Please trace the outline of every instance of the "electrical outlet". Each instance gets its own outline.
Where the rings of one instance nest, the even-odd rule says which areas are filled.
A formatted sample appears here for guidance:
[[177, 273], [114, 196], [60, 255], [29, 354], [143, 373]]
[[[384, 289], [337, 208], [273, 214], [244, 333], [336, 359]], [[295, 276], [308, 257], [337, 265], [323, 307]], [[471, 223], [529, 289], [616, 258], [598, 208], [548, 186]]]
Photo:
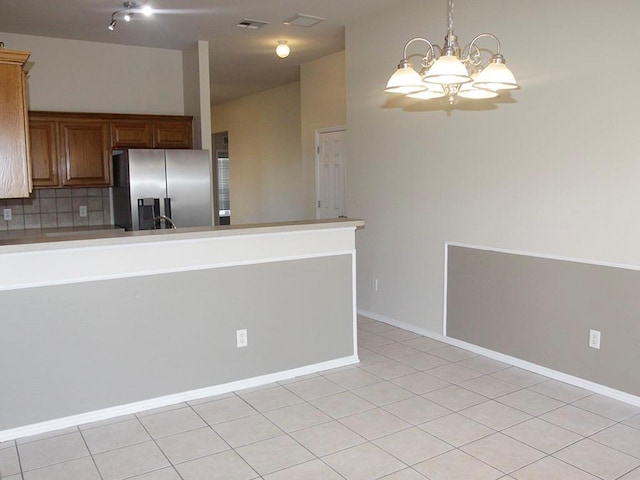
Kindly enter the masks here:
[[589, 347], [597, 349], [600, 349], [601, 336], [601, 332], [596, 330], [591, 329], [589, 335]]
[[247, 330], [245, 329], [240, 329], [242, 330], [237, 330], [236, 335], [237, 333], [237, 348], [246, 347], [248, 344]]
[[12, 220], [12, 210], [9, 208], [5, 208], [3, 211], [4, 219], [5, 221], [9, 221]]
[[80, 206], [79, 207], [79, 216], [82, 217], [87, 217], [87, 206], [83, 205], [82, 205]]

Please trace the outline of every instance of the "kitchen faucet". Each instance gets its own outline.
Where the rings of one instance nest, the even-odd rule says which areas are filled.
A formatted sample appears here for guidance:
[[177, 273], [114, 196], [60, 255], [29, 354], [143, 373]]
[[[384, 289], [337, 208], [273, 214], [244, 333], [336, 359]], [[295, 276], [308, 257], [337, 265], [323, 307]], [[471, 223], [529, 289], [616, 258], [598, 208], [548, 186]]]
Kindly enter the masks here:
[[164, 220], [166, 222], [170, 224], [172, 229], [177, 229], [176, 225], [175, 224], [172, 220], [172, 219], [165, 215], [160, 215], [153, 218], [154, 226], [154, 230], [155, 228], [155, 222], [160, 220]]

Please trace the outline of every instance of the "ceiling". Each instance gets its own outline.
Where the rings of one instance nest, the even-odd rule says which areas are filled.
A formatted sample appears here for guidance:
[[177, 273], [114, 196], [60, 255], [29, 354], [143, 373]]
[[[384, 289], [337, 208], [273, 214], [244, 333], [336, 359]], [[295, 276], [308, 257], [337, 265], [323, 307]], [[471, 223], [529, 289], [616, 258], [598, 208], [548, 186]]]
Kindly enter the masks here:
[[[344, 26], [362, 16], [393, 7], [397, 0], [148, 0], [147, 4], [157, 12], [149, 18], [137, 13], [131, 22], [118, 21], [114, 32], [107, 29], [112, 13], [124, 6], [120, 0], [0, 0], [0, 32], [23, 34], [139, 46], [183, 50], [199, 40], [209, 41], [212, 104], [217, 104], [299, 80], [299, 65], [344, 49]], [[311, 15], [327, 19], [311, 28], [282, 24], [296, 14]], [[292, 50], [288, 58], [280, 59], [274, 54], [278, 40], [287, 40]], [[257, 30], [235, 27], [238, 23], [247, 18], [270, 23]], [[8, 48], [20, 50], [19, 46], [7, 45]]]

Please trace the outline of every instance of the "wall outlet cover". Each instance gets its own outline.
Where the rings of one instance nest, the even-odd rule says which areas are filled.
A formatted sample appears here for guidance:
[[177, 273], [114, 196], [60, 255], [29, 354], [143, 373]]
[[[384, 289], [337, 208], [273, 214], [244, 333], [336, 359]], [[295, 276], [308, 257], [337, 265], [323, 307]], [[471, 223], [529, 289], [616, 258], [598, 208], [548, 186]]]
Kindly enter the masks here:
[[237, 330], [236, 335], [237, 333], [237, 348], [245, 347], [248, 345], [247, 330], [245, 329], [240, 329], [242, 330]]
[[9, 208], [5, 208], [3, 211], [4, 220], [7, 221], [13, 220], [12, 219], [12, 210]]
[[591, 329], [590, 331], [589, 338], [589, 347], [597, 349], [600, 349], [601, 333], [600, 331], [595, 330]]

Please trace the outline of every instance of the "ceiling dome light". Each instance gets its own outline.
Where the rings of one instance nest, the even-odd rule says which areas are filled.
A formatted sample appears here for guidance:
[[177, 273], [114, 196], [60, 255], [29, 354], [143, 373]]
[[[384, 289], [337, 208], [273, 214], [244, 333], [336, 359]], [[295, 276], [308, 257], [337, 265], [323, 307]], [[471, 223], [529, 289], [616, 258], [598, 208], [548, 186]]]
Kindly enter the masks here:
[[151, 16], [154, 12], [153, 8], [149, 6], [144, 6], [143, 8], [142, 6], [141, 12], [146, 16]]
[[278, 44], [276, 48], [276, 54], [278, 57], [283, 59], [288, 57], [290, 53], [290, 48], [287, 43], [287, 40], [278, 40]]

